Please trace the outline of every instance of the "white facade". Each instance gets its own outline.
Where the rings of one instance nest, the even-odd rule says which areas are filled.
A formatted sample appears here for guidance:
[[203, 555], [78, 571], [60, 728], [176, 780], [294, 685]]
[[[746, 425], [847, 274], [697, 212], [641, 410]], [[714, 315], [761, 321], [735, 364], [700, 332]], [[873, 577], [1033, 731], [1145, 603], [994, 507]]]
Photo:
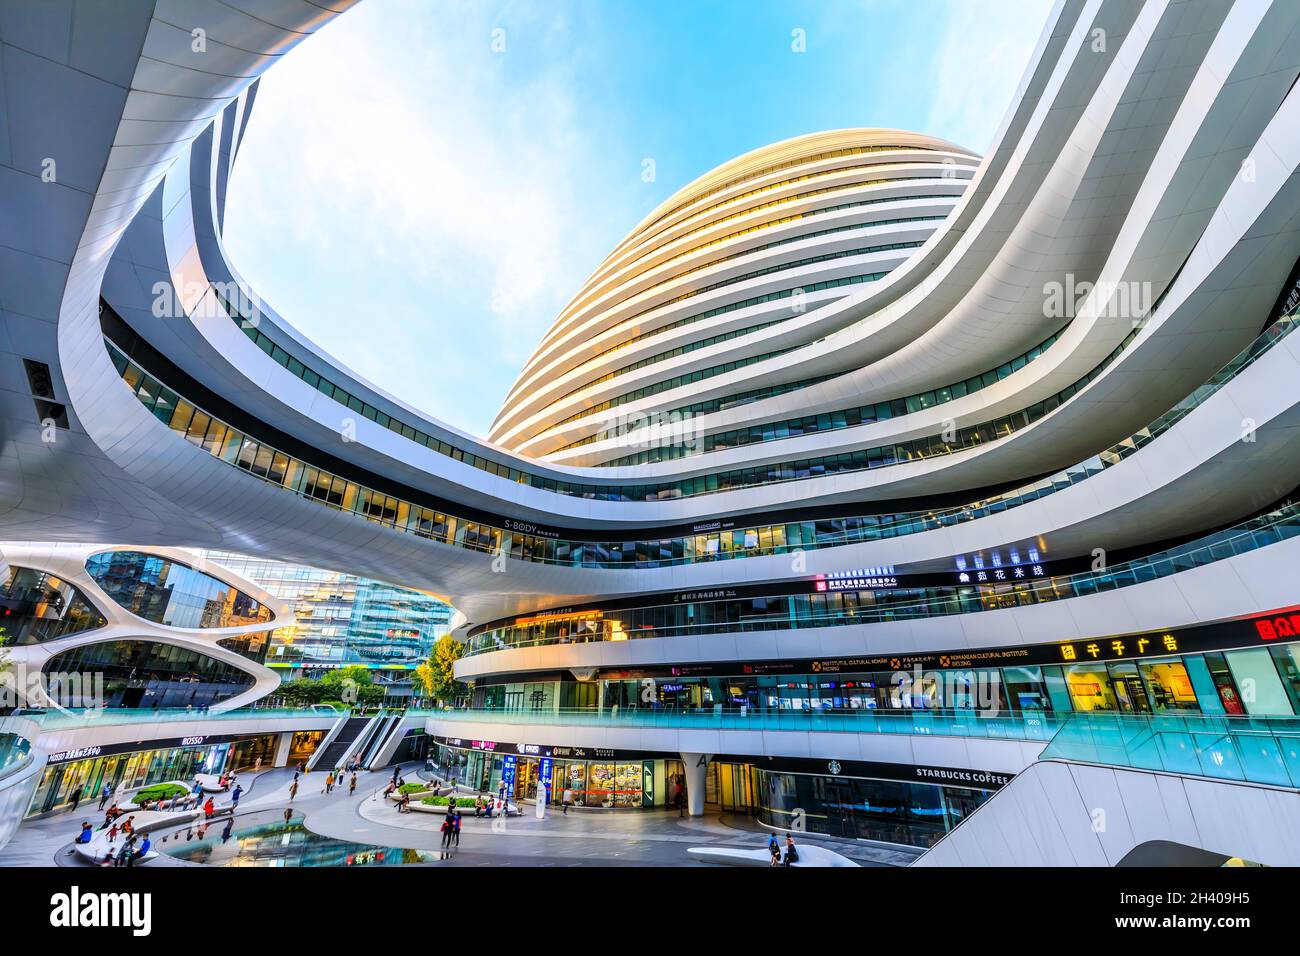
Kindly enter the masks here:
[[[5, 538], [227, 549], [363, 574], [443, 596], [458, 608], [457, 633], [474, 641], [542, 614], [603, 616], [602, 600], [663, 607], [750, 585], [778, 597], [822, 576], [885, 568], [901, 576], [1089, 562], [1096, 573], [1117, 565], [1134, 579], [1084, 593], [1063, 570], [1048, 601], [972, 580], [984, 607], [848, 619], [834, 625], [649, 636], [614, 628], [608, 641], [507, 641], [463, 659], [465, 679], [565, 669], [589, 678], [602, 668], [1038, 644], [1209, 622], [1297, 604], [1292, 541], [1269, 543], [1255, 533], [1261, 522], [1285, 539], [1300, 465], [1300, 341], [1290, 339], [1300, 246], [1300, 8], [1284, 1], [1219, 5], [1063, 0], [1055, 6], [988, 155], [916, 133], [863, 128], [804, 136], [745, 154], [685, 187], [637, 226], [594, 271], [532, 354], [485, 441], [429, 418], [327, 355], [244, 283], [222, 246], [225, 191], [264, 69], [350, 3], [159, 0], [111, 17], [96, 7], [1, 19], [8, 123], [0, 156], [0, 309], [7, 373], [0, 401], [0, 532]], [[207, 51], [191, 49], [189, 27], [205, 27]], [[55, 156], [57, 180], [40, 180], [42, 158]], [[1195, 561], [1170, 553], [1202, 543]]]

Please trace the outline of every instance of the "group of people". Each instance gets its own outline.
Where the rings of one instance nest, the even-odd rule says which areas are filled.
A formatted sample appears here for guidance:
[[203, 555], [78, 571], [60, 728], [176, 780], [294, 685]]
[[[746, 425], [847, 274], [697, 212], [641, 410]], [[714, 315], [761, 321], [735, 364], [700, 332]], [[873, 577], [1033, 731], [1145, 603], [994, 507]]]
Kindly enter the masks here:
[[789, 866], [798, 861], [798, 855], [793, 836], [787, 833], [786, 839], [784, 859], [782, 857], [782, 847], [777, 837], [773, 832], [769, 839], [768, 848], [770, 855], [770, 866]]
[[[115, 803], [106, 812], [104, 821], [100, 828], [107, 831], [107, 847], [103, 856], [97, 862], [103, 866], [130, 866], [150, 852], [151, 842], [147, 834], [136, 834], [134, 815], [127, 816], [119, 822], [124, 813]], [[85, 845], [91, 843], [94, 838], [95, 829], [89, 820], [83, 820], [80, 832], [75, 840], [76, 844]], [[120, 847], [112, 846], [120, 832], [125, 837]]]
[[485, 816], [491, 819], [496, 811], [507, 816], [507, 805], [503, 796], [496, 799], [489, 795], [476, 795], [474, 803], [474, 817]]
[[[336, 786], [341, 790], [345, 772], [343, 768], [338, 768], [327, 775], [324, 789], [322, 792], [327, 794], [332, 792]], [[349, 796], [354, 795], [357, 784], [357, 774], [354, 769], [350, 775], [349, 785], [348, 790]], [[297, 774], [295, 774], [295, 787], [297, 780]]]
[[459, 847], [461, 827], [461, 815], [459, 809], [455, 804], [455, 798], [453, 794], [446, 814], [440, 828], [442, 836], [441, 845], [444, 849], [454, 846]]

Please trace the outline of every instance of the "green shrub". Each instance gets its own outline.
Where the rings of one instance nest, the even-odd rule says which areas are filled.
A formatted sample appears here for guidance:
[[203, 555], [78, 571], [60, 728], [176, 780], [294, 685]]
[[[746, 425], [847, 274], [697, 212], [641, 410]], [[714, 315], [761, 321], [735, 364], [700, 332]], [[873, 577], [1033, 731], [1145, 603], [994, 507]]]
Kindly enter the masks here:
[[[447, 806], [451, 798], [448, 796], [429, 796], [420, 801], [424, 804], [434, 806]], [[472, 809], [476, 800], [471, 797], [457, 797], [455, 805], [459, 808], [468, 809]]]
[[137, 804], [144, 800], [153, 800], [170, 799], [188, 794], [188, 789], [183, 785], [172, 783], [164, 783], [150, 786], [143, 789], [135, 796], [134, 800]]
[[430, 789], [431, 785], [426, 783], [406, 783], [398, 787], [398, 794], [415, 794]]

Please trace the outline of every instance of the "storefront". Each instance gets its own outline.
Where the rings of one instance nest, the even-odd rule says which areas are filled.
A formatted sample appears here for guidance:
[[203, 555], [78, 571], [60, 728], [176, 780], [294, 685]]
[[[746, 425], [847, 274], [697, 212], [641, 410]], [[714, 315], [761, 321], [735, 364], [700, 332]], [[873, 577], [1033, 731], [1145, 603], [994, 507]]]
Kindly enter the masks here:
[[[576, 699], [570, 688], [584, 687], [583, 698], [592, 711], [652, 710], [727, 713], [774, 712], [850, 712], [872, 710], [972, 709], [990, 713], [1100, 711], [1121, 713], [1292, 716], [1300, 713], [1300, 643], [1281, 641], [1300, 633], [1300, 615], [1287, 614], [1113, 638], [972, 650], [836, 659], [742, 661], [609, 670], [581, 683], [559, 674], [545, 692], [534, 683], [531, 693], [546, 702]], [[476, 700], [497, 700], [492, 684], [475, 688]]]
[[990, 790], [849, 776], [776, 771], [754, 767], [750, 769], [758, 821], [776, 829], [826, 834], [831, 836], [929, 848], [991, 796]]
[[305, 763], [314, 753], [323, 740], [327, 732], [323, 730], [293, 732], [286, 764], [293, 766], [300, 762]]
[[576, 808], [631, 809], [672, 804], [677, 783], [684, 788], [685, 772], [680, 758], [644, 755], [596, 748], [564, 747], [431, 737], [428, 758], [431, 770], [474, 791], [499, 794], [503, 781], [512, 800], [536, 800], [539, 782], [546, 781], [550, 801], [556, 803], [566, 799]]
[[[45, 813], [71, 805], [71, 795], [80, 787], [82, 803], [96, 803], [106, 783], [112, 790], [130, 791], [140, 787], [169, 781], [190, 782], [199, 773], [218, 774], [227, 770], [242, 770], [258, 766], [273, 767], [281, 733], [252, 735], [196, 736], [95, 746], [50, 755], [29, 807], [28, 815]], [[324, 731], [294, 732], [289, 763], [309, 757], [324, 736]]]

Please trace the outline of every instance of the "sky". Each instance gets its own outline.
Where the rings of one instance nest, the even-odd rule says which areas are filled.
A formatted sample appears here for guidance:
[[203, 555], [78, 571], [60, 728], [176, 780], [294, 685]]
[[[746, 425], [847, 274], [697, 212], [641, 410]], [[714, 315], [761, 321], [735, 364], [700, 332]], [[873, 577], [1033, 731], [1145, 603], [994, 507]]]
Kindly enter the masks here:
[[803, 133], [850, 127], [893, 127], [941, 136], [982, 154], [992, 144], [1047, 18], [1049, 0], [363, 0], [277, 63], [264, 77], [230, 186], [225, 233], [230, 259], [266, 303], [352, 370], [431, 416], [476, 435], [484, 435], [521, 366], [556, 316], [606, 254], [652, 209], [695, 178], [747, 151]]

